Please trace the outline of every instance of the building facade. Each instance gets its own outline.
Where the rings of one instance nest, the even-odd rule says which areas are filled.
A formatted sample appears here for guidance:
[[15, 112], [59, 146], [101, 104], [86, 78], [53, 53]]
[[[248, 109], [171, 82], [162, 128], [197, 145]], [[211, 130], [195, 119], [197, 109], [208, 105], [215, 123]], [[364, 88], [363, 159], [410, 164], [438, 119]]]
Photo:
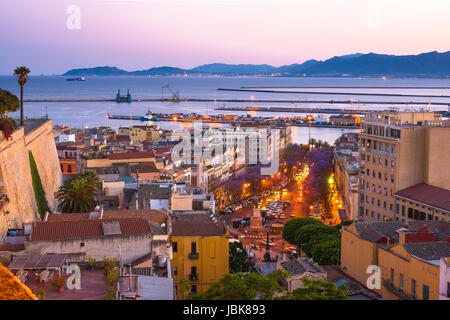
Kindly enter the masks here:
[[450, 166], [450, 128], [440, 127], [441, 115], [430, 112], [400, 112], [390, 111], [371, 113], [366, 115], [360, 139], [360, 157], [359, 206], [358, 215], [360, 220], [379, 220], [396, 219], [394, 194], [398, 191], [420, 183], [424, 183], [446, 189], [450, 189], [450, 173], [447, 169], [443, 171], [439, 168]]

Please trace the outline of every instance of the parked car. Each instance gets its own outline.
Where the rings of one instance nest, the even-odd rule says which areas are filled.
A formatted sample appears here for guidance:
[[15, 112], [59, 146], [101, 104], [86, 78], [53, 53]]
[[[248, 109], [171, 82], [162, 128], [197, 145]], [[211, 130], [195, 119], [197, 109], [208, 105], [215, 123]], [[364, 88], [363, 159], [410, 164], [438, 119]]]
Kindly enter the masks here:
[[293, 212], [290, 216], [292, 218], [296, 218], [296, 216]]

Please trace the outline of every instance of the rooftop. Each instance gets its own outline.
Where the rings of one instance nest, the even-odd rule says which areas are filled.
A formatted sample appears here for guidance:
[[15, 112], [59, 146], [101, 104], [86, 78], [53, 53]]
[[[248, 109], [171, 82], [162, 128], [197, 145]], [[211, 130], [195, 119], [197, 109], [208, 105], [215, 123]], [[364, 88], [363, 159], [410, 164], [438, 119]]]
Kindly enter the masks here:
[[226, 231], [225, 224], [217, 222], [213, 222], [208, 214], [181, 213], [183, 214], [175, 214], [172, 218], [172, 235], [176, 237], [179, 236], [220, 236], [225, 235]]
[[135, 151], [133, 152], [113, 153], [109, 154], [108, 158], [111, 160], [131, 159], [138, 159], [151, 158], [155, 158], [155, 155], [153, 151], [143, 151], [141, 152]]
[[[159, 210], [155, 210], [149, 209], [151, 210], [105, 210], [103, 213], [103, 219], [113, 219], [136, 218], [144, 218], [149, 221], [158, 223], [166, 221], [168, 215], [164, 212]], [[66, 213], [62, 214], [50, 214], [48, 217], [48, 221], [64, 221], [85, 220], [90, 218], [90, 213]]]
[[32, 292], [29, 288], [25, 285], [13, 274], [5, 267], [0, 263], [0, 300], [37, 300], [36, 296]]
[[395, 193], [395, 196], [399, 196], [405, 198], [441, 209], [450, 212], [450, 190], [448, 190], [423, 183], [421, 183], [401, 190]]
[[104, 223], [113, 222], [117, 222], [120, 228], [120, 235], [127, 235], [151, 233], [152, 231], [148, 220], [141, 218], [125, 218], [121, 219], [95, 219], [73, 220], [35, 222], [32, 229], [30, 240], [33, 241], [44, 241], [61, 240], [76, 239], [93, 238], [107, 236], [104, 232], [103, 225]]
[[356, 222], [353, 224], [360, 236], [364, 239], [372, 242], [376, 242], [384, 237], [389, 238], [392, 242], [398, 243], [399, 236], [397, 230], [405, 228], [406, 225], [411, 233], [415, 230], [419, 231], [425, 227], [427, 227], [428, 232], [434, 232], [434, 241], [441, 241], [449, 237], [450, 237], [450, 223], [439, 220], [431, 220], [429, 221], [411, 221], [407, 222], [401, 221], [380, 221]]
[[317, 273], [326, 273], [326, 270], [321, 267], [311, 259], [307, 258], [301, 258], [303, 257], [296, 259], [291, 259], [280, 263], [284, 270], [288, 271], [289, 273], [294, 275], [298, 274], [302, 274], [306, 272]]

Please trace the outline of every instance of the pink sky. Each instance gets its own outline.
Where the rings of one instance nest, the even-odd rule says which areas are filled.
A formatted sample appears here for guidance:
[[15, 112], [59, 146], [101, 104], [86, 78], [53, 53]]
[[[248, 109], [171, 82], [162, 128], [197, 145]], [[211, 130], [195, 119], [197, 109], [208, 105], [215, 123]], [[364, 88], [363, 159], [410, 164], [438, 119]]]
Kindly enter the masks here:
[[[303, 62], [308, 59], [326, 59], [333, 56], [359, 52], [365, 53], [414, 54], [431, 51], [450, 51], [450, 1], [446, 0], [390, 0], [347, 0], [249, 1], [185, 1], [55, 0], [0, 0], [0, 29], [2, 33], [2, 48], [0, 52], [0, 74], [10, 74], [15, 66], [25, 64], [33, 70], [33, 74], [54, 74], [64, 72], [72, 68], [108, 65], [128, 70], [144, 69], [165, 65], [189, 68], [212, 62], [280, 65]], [[66, 25], [68, 5], [78, 5], [81, 11], [81, 30], [69, 30]]]

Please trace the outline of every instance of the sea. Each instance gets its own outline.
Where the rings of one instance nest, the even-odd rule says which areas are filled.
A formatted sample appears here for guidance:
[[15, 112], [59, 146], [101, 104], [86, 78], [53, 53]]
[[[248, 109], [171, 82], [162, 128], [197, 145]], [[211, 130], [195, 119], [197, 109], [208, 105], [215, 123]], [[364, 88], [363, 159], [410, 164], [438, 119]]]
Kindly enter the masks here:
[[[81, 128], [87, 128], [107, 125], [113, 128], [139, 123], [141, 121], [107, 119], [105, 114], [133, 116], [143, 116], [149, 110], [154, 113], [195, 113], [211, 115], [216, 114], [245, 114], [249, 112], [214, 110], [220, 107], [246, 107], [250, 106], [279, 107], [286, 107], [286, 112], [280, 113], [250, 111], [252, 116], [305, 116], [305, 114], [291, 112], [291, 107], [342, 108], [368, 110], [396, 108], [402, 110], [448, 110], [450, 103], [450, 79], [396, 78], [351, 78], [347, 77], [333, 78], [301, 77], [146, 77], [132, 76], [86, 77], [86, 81], [67, 81], [65, 76], [31, 76], [24, 88], [24, 99], [115, 99], [118, 90], [125, 96], [128, 89], [133, 99], [151, 99], [172, 98], [171, 92], [163, 86], [168, 85], [178, 92], [181, 99], [188, 98], [214, 99], [281, 100], [294, 100], [303, 101], [298, 103], [216, 102], [142, 102], [138, 101], [130, 103], [102, 102], [24, 102], [24, 116], [31, 118], [48, 117], [55, 124]], [[357, 131], [353, 129], [317, 128], [312, 127], [310, 137], [332, 143], [343, 133]], [[21, 90], [14, 76], [0, 76], [0, 88], [10, 91], [18, 96]], [[292, 141], [298, 143], [306, 143], [308, 139], [308, 127], [292, 127]], [[264, 90], [275, 90], [281, 92], [241, 92], [216, 90], [220, 88], [239, 89], [243, 87], [257, 87]], [[174, 129], [187, 124], [170, 122], [157, 122], [162, 129]], [[422, 95], [425, 97], [401, 96], [378, 96], [379, 93], [410, 95]], [[326, 87], [357, 87], [353, 88], [292, 88], [297, 86]], [[405, 102], [421, 102], [421, 105], [395, 104]], [[353, 104], [340, 104], [336, 101], [353, 100]], [[321, 103], [307, 102], [317, 100], [334, 102]], [[19, 118], [19, 112], [9, 114], [15, 118]], [[373, 101], [377, 103], [365, 105], [364, 101]], [[358, 87], [390, 87], [388, 88], [356, 88]], [[437, 102], [449, 105], [434, 105]], [[357, 95], [370, 93], [375, 95]], [[382, 102], [394, 102], [386, 105]], [[321, 94], [315, 92], [327, 92]]]

